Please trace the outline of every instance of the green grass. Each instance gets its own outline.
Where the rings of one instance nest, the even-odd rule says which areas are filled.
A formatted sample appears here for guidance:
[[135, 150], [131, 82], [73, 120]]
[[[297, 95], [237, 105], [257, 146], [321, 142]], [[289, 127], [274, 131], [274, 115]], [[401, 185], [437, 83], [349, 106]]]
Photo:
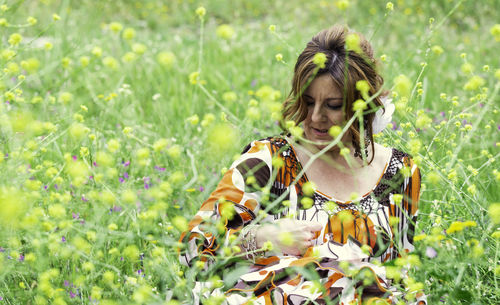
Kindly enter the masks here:
[[[95, 302], [163, 304], [175, 298], [189, 305], [193, 272], [178, 263], [175, 248], [185, 219], [190, 219], [221, 178], [221, 168], [229, 166], [233, 159], [249, 141], [281, 132], [272, 117], [272, 108], [283, 101], [289, 91], [295, 60], [311, 37], [320, 30], [337, 23], [346, 24], [370, 38], [378, 58], [387, 58], [380, 66], [388, 89], [393, 88], [397, 75], [405, 74], [411, 81], [412, 96], [407, 103], [400, 105], [394, 117], [396, 130], [387, 130], [377, 141], [411, 152], [418, 162], [424, 177], [417, 234], [427, 234], [416, 243], [421, 265], [410, 273], [415, 280], [423, 284], [432, 304], [499, 304], [499, 212], [489, 207], [499, 201], [500, 175], [497, 170], [500, 150], [499, 39], [490, 33], [500, 8], [500, 1], [394, 1], [394, 11], [387, 11], [385, 1], [350, 1], [347, 10], [340, 10], [333, 1], [179, 1], [44, 1], [0, 1], [8, 7], [0, 15], [9, 24], [0, 27], [2, 32], [1, 51], [0, 157], [0, 218], [0, 304], [85, 304]], [[477, 224], [454, 233], [445, 232], [454, 221], [473, 221]], [[236, 34], [230, 39], [220, 38], [215, 31], [220, 24], [229, 24]], [[161, 52], [170, 52], [176, 56], [172, 64], [162, 65], [156, 57]], [[471, 91], [463, 88], [472, 76], [480, 76], [485, 82]], [[24, 37], [20, 44], [11, 46], [7, 40], [16, 32]], [[129, 40], [122, 37], [125, 28], [134, 28], [136, 36]], [[199, 5], [207, 9], [202, 23], [194, 11]], [[232, 129], [230, 137], [220, 136], [213, 128]], [[189, 75], [200, 70], [199, 83], [190, 84]], [[258, 107], [259, 118], [246, 115], [248, 107]], [[109, 29], [113, 21], [124, 27], [117, 34]], [[136, 60], [128, 63], [121, 60], [126, 53], [135, 54]], [[429, 246], [438, 252], [434, 259], [424, 255]], [[115, 58], [116, 68], [106, 66], [104, 58]], [[112, 138], [120, 143], [118, 150], [110, 150]], [[207, 113], [213, 114], [214, 122], [202, 122]], [[471, 64], [473, 72], [464, 72], [463, 63]], [[25, 20], [31, 16], [38, 20], [33, 26]], [[103, 49], [100, 57], [93, 54], [94, 47]], [[89, 58], [88, 66], [81, 66], [82, 56]], [[137, 51], [136, 42], [145, 46], [143, 53]], [[275, 60], [278, 53], [283, 55], [283, 63]], [[44, 43], [49, 41], [53, 47], [45, 50]], [[269, 30], [269, 25], [276, 25], [275, 33]], [[34, 57], [40, 66], [29, 63]]]

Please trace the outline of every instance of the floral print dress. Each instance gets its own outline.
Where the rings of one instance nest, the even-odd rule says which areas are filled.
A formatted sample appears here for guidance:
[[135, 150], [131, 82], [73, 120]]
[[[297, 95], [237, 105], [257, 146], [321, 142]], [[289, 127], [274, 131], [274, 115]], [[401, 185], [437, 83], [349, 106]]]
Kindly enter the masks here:
[[[204, 289], [210, 283], [198, 282], [194, 291], [195, 300], [212, 295], [224, 295], [224, 304], [303, 304], [312, 299], [318, 304], [324, 304], [326, 296], [340, 304], [358, 304], [383, 300], [388, 304], [395, 304], [402, 293], [395, 289], [388, 278], [383, 263], [399, 257], [401, 251], [409, 252], [413, 250], [412, 242], [417, 214], [420, 188], [420, 173], [410, 156], [394, 148], [377, 185], [368, 193], [351, 202], [343, 202], [330, 197], [317, 190], [310, 197], [304, 194], [302, 187], [308, 180], [306, 174], [299, 176], [302, 167], [288, 138], [284, 135], [251, 142], [225, 174], [217, 187], [190, 222], [188, 231], [183, 233], [180, 240], [187, 247], [180, 254], [180, 261], [188, 266], [198, 259], [207, 263], [227, 245], [231, 235], [238, 235], [239, 231], [258, 217], [259, 211], [266, 210], [264, 221], [272, 222], [282, 217], [319, 222], [324, 225], [314, 241], [314, 246], [308, 249], [303, 256], [279, 255], [271, 254], [258, 257], [238, 279], [234, 287], [224, 287], [213, 290]], [[224, 220], [224, 232], [220, 234], [208, 229], [207, 224], [218, 222], [229, 206], [234, 216]], [[319, 280], [313, 281], [297, 272], [301, 268], [313, 268], [319, 276]], [[363, 271], [371, 280], [360, 284], [352, 270]], [[418, 294], [411, 304], [427, 304], [423, 295]], [[270, 186], [268, 194], [262, 190]], [[269, 206], [274, 201], [280, 203]], [[318, 289], [318, 281], [322, 287]]]

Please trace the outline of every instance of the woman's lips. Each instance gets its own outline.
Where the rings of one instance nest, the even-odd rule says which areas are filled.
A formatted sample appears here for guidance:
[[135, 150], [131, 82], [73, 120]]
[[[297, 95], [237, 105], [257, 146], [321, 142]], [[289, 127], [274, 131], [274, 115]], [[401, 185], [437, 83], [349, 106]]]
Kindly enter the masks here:
[[311, 128], [315, 136], [321, 137], [325, 137], [329, 136], [328, 131], [328, 129], [323, 129]]

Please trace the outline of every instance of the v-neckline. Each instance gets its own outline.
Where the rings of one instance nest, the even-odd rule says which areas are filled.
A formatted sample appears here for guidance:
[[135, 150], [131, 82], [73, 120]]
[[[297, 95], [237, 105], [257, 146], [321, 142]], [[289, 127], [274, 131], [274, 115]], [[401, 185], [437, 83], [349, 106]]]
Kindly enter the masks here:
[[[358, 202], [365, 198], [369, 196], [379, 187], [383, 177], [386, 173], [393, 158], [395, 149], [392, 147], [390, 155], [385, 165], [384, 169], [378, 179], [377, 182], [373, 188], [365, 194], [353, 200], [345, 201], [337, 199], [322, 192], [318, 189], [314, 189], [314, 193], [324, 197], [330, 201], [334, 201], [335, 203], [344, 205], [353, 204], [354, 202]], [[301, 170], [303, 167], [302, 163], [299, 159], [294, 147], [290, 142], [289, 139], [285, 139], [291, 149], [299, 167]], [[310, 181], [305, 171], [303, 175], [305, 182]]]

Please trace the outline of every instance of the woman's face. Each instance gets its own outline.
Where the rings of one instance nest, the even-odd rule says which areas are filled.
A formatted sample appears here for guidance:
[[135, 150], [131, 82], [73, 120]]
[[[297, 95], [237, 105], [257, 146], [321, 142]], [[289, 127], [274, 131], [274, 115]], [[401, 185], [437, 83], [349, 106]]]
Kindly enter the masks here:
[[[326, 74], [322, 74], [314, 79], [303, 94], [303, 99], [307, 106], [307, 116], [303, 123], [305, 138], [312, 141], [319, 142], [325, 142], [325, 145], [318, 145], [320, 149], [333, 140], [327, 131], [334, 125], [343, 126], [344, 120], [344, 115], [342, 110], [343, 102], [343, 97], [341, 92], [332, 79], [330, 75]], [[345, 143], [346, 134], [341, 141]]]

